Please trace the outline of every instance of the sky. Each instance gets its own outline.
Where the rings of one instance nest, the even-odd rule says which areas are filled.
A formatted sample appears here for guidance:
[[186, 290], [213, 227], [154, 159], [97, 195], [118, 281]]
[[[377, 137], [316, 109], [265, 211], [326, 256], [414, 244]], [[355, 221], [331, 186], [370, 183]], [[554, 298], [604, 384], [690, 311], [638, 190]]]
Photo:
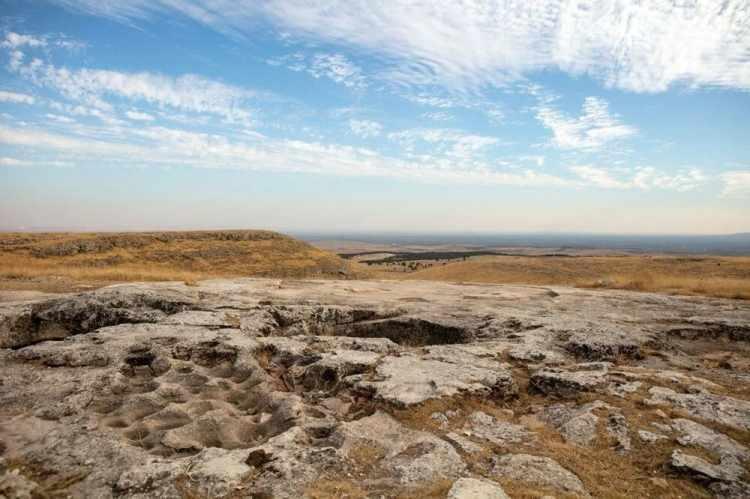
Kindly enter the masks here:
[[303, 231], [683, 233], [750, 232], [750, 3], [746, 0], [591, 0], [200, 0], [0, 0], [0, 229], [127, 230], [185, 228], [262, 228]]

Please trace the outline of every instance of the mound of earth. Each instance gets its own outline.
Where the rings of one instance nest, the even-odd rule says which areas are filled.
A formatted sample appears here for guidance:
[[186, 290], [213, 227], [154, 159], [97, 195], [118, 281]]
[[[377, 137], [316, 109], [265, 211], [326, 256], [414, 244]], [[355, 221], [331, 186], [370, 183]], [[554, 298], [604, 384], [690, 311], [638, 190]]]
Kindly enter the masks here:
[[285, 235], [269, 231], [243, 230], [239, 231], [205, 231], [126, 233], [96, 233], [0, 234], [0, 289], [31, 289], [57, 292], [75, 290], [75, 286], [96, 287], [114, 282], [187, 280], [191, 281], [213, 277], [341, 277], [351, 275], [351, 264], [337, 256]]
[[0, 497], [254, 498], [345, 497], [748, 497], [750, 493], [750, 305], [737, 301], [545, 287], [367, 281], [239, 279], [203, 281], [191, 286], [173, 283], [123, 284], [85, 293], [55, 296], [20, 293], [0, 304]]

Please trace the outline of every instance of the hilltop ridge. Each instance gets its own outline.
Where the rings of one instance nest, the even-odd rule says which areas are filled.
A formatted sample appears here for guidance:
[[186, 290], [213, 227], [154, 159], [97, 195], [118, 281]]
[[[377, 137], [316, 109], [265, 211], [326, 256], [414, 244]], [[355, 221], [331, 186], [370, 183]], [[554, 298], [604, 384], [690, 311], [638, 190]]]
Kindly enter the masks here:
[[54, 291], [66, 290], [76, 285], [93, 287], [113, 282], [167, 280], [191, 281], [213, 277], [234, 276], [285, 277], [338, 277], [349, 272], [350, 265], [338, 256], [286, 235], [271, 231], [259, 230], [218, 230], [214, 231], [187, 231], [91, 233], [0, 233], [0, 287], [18, 289], [26, 287]]

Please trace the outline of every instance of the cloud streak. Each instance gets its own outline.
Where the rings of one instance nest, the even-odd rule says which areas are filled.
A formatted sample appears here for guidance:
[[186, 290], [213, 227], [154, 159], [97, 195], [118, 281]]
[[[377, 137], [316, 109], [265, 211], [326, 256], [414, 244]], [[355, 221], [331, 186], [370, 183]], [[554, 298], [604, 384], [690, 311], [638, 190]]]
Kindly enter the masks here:
[[34, 104], [35, 100], [33, 96], [26, 94], [19, 93], [0, 90], [0, 102], [5, 102], [21, 104]]
[[588, 165], [572, 166], [570, 170], [588, 185], [606, 189], [628, 190], [635, 189], [648, 191], [653, 189], [670, 190], [681, 192], [692, 191], [702, 185], [708, 178], [698, 169], [691, 169], [671, 174], [661, 172], [652, 167], [638, 167], [627, 175], [616, 175], [608, 169]]
[[536, 118], [553, 133], [552, 144], [560, 149], [597, 150], [611, 142], [622, 140], [634, 135], [638, 132], [634, 127], [621, 123], [618, 117], [610, 112], [607, 102], [602, 99], [594, 97], [587, 97], [584, 101], [580, 117], [574, 118], [568, 117], [550, 105], [543, 104], [537, 110]]
[[59, 4], [84, 12], [126, 22], [138, 21], [176, 12], [219, 31], [239, 36], [250, 36], [260, 17], [271, 21], [288, 36], [364, 49], [388, 61], [386, 73], [396, 82], [407, 85], [437, 83], [456, 89], [474, 89], [488, 85], [502, 85], [535, 71], [557, 69], [576, 75], [588, 74], [605, 85], [635, 92], [659, 92], [681, 83], [691, 86], [718, 86], [750, 90], [750, 11], [745, 0], [686, 2], [638, 2], [631, 0], [543, 0], [522, 3], [515, 0], [438, 0], [434, 1], [330, 0], [158, 0], [57, 0]]
[[723, 173], [721, 176], [724, 186], [722, 194], [726, 197], [750, 197], [750, 170], [736, 170]]

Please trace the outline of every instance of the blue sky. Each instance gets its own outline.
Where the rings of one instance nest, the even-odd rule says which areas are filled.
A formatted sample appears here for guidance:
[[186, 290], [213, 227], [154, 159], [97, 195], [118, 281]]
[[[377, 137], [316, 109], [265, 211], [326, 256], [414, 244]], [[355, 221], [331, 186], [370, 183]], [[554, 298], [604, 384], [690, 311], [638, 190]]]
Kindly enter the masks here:
[[1, 228], [139, 229], [231, 227], [262, 227], [286, 230], [543, 231], [630, 233], [714, 233], [750, 231], [750, 7], [746, 1], [696, 2], [575, 1], [215, 0], [0, 0], [0, 224]]

